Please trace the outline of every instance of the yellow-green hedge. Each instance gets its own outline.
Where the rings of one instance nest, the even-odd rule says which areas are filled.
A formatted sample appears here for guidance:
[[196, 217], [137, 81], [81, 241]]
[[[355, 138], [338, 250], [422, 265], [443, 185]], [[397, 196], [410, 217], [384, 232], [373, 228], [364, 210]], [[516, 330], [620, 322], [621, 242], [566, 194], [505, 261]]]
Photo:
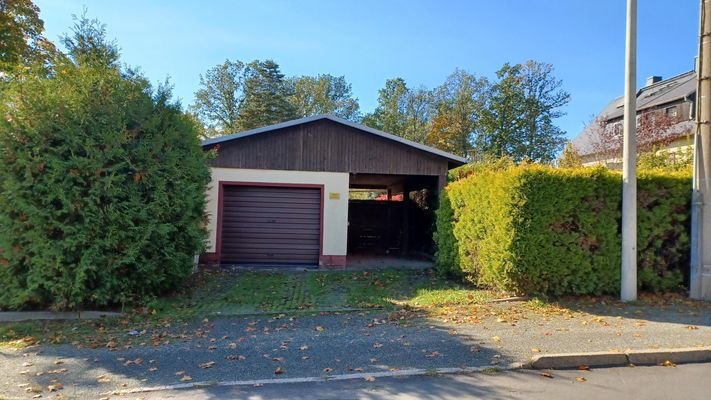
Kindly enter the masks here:
[[[441, 271], [481, 285], [521, 294], [614, 294], [619, 292], [621, 240], [620, 233], [621, 177], [619, 173], [600, 168], [560, 169], [535, 165], [476, 170], [470, 175], [448, 185], [442, 194], [437, 215], [437, 267]], [[661, 291], [678, 290], [683, 283], [684, 271], [688, 266], [689, 238], [688, 234], [691, 179], [687, 172], [640, 172], [638, 179], [638, 261], [640, 287], [644, 290]]]

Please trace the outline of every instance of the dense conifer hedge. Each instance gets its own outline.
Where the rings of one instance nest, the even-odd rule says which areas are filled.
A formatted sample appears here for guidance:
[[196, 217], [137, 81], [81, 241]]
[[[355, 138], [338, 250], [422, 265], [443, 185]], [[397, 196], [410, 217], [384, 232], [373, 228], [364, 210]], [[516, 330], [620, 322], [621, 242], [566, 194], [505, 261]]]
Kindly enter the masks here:
[[[520, 166], [500, 165], [494, 168], [466, 168], [468, 176], [450, 183], [442, 194], [437, 217], [437, 266], [440, 271], [486, 286], [521, 294], [615, 294], [619, 291], [621, 240], [620, 232], [621, 200], [621, 177], [619, 173], [600, 168], [561, 169], [534, 165]], [[684, 272], [688, 269], [691, 180], [689, 172], [640, 172], [638, 184], [638, 255], [639, 284], [641, 289], [655, 291], [679, 290], [683, 286]]]
[[4, 83], [0, 108], [0, 286], [0, 308], [38, 308], [69, 309], [122, 303], [140, 300], [173, 288], [190, 273], [194, 256], [203, 249], [205, 237], [203, 224], [206, 186], [209, 181], [209, 173], [193, 122], [182, 113], [165, 88], [152, 89], [143, 77], [116, 65], [57, 55], [51, 75], [27, 74]]

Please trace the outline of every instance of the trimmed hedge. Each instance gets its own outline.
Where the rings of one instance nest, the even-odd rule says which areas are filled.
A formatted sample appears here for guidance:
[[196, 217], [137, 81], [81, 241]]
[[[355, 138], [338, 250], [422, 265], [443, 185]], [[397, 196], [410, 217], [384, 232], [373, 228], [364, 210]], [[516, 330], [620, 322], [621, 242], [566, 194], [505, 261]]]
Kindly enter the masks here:
[[[519, 294], [543, 294], [548, 295], [615, 294], [619, 292], [621, 244], [620, 228], [621, 204], [621, 177], [619, 173], [600, 168], [559, 169], [536, 165], [474, 170], [471, 175], [449, 184], [442, 194], [437, 215], [437, 266], [440, 271], [481, 285]], [[641, 172], [638, 177], [638, 257], [639, 285], [642, 290], [661, 291], [678, 290], [683, 283], [683, 272], [688, 266], [691, 177], [687, 172]]]

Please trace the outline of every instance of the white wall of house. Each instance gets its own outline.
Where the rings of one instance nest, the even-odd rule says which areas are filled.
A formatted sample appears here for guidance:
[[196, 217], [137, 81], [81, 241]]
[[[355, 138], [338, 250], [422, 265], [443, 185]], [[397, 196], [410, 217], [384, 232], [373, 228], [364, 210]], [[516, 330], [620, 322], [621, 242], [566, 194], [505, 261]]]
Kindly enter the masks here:
[[324, 185], [323, 208], [323, 255], [345, 256], [347, 251], [348, 205], [349, 173], [298, 171], [251, 169], [217, 168], [211, 168], [212, 180], [207, 193], [207, 206], [209, 237], [208, 252], [216, 252], [218, 202], [219, 198], [219, 182], [232, 182], [255, 183]]

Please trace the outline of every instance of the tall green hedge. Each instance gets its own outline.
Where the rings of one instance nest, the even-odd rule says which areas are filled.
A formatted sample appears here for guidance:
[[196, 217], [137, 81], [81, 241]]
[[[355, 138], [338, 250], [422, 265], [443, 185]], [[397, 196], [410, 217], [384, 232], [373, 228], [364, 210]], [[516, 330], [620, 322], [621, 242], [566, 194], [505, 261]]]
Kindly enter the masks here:
[[[449, 184], [443, 193], [437, 215], [437, 265], [439, 270], [481, 285], [522, 294], [615, 294], [619, 291], [621, 240], [620, 234], [621, 178], [618, 173], [599, 168], [561, 169], [532, 165], [487, 170], [479, 168], [469, 176]], [[642, 290], [663, 291], [678, 289], [683, 283], [682, 270], [687, 269], [689, 241], [688, 228], [691, 179], [686, 172], [641, 172], [638, 179], [638, 225], [639, 283]]]
[[209, 170], [198, 140], [195, 125], [170, 98], [170, 92], [164, 89], [152, 89], [143, 77], [116, 67], [75, 62], [60, 56], [56, 61], [54, 73], [48, 76], [28, 75], [9, 83], [0, 102], [0, 224], [0, 309], [44, 307], [67, 309], [136, 301], [175, 287], [191, 272], [193, 257], [203, 249], [206, 234], [203, 224], [206, 187], [209, 181]]

